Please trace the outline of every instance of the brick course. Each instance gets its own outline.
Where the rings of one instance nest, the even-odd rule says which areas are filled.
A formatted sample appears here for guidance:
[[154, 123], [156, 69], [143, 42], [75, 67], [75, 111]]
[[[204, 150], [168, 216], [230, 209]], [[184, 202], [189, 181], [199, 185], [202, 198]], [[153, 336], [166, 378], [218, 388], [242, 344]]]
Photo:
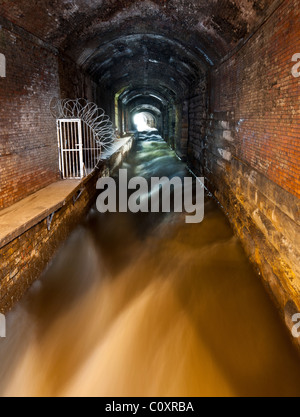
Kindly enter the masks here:
[[[262, 280], [279, 309], [290, 331], [293, 325], [292, 314], [300, 310], [300, 268], [299, 264], [300, 206], [299, 202], [300, 192], [300, 79], [292, 76], [292, 56], [300, 51], [299, 30], [300, 13], [298, 1], [285, 1], [242, 47], [210, 72], [207, 77], [211, 84], [211, 95], [210, 104], [205, 104], [198, 93], [190, 102], [190, 124], [189, 161], [194, 170], [198, 165], [198, 171], [205, 175], [207, 187], [218, 198], [236, 233], [240, 238], [249, 257], [257, 268]], [[200, 107], [197, 113], [193, 110], [195, 102], [199, 102]]]
[[300, 99], [300, 79], [292, 77], [292, 56], [300, 51], [299, 26], [300, 16], [299, 1], [286, 1], [239, 51], [212, 72], [214, 91], [212, 99], [212, 109], [219, 112], [234, 111], [236, 152], [235, 156], [251, 166], [284, 189], [300, 198]]
[[[59, 179], [57, 139], [55, 122], [49, 110], [49, 105], [52, 97], [73, 98], [84, 96], [92, 101], [92, 81], [83, 74], [79, 70], [70, 60], [63, 60], [56, 55], [55, 51], [33, 36], [7, 22], [0, 29], [0, 52], [6, 56], [6, 78], [0, 78], [0, 209], [7, 207]], [[1, 23], [5, 23], [2, 18]]]
[[[132, 146], [132, 141], [129, 137], [127, 142], [112, 155], [108, 160], [104, 161], [99, 164], [99, 170], [95, 170], [86, 178], [82, 182], [61, 208], [55, 212], [50, 230], [48, 230], [47, 223], [47, 218], [39, 222], [4, 246], [0, 248], [1, 269], [0, 270], [0, 313], [6, 313], [13, 307], [15, 303], [21, 299], [24, 294], [34, 281], [39, 278], [49, 262], [61, 245], [68, 237], [73, 229], [80, 223], [94, 202], [97, 195], [96, 183], [99, 177], [110, 175], [117, 169], [126, 157]], [[73, 197], [77, 197], [78, 190], [83, 190], [77, 201], [74, 203]]]

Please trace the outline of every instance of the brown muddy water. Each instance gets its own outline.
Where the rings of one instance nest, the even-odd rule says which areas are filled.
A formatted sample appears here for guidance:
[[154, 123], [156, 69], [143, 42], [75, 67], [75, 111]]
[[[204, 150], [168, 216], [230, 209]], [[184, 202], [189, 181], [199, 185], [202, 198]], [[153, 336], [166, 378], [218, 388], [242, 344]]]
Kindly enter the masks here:
[[[94, 208], [84, 222], [63, 246], [41, 279], [7, 317], [7, 339], [0, 339], [0, 396], [143, 396], [195, 396], [298, 396], [300, 392], [300, 361], [287, 332], [261, 283], [244, 254], [240, 244], [234, 236], [225, 216], [215, 202], [208, 198], [205, 204], [205, 220], [199, 224], [185, 224], [183, 215], [167, 215], [101, 214]], [[186, 172], [183, 165], [167, 147], [165, 143], [156, 139], [139, 143], [137, 151], [125, 166], [131, 175], [156, 176], [185, 176]]]

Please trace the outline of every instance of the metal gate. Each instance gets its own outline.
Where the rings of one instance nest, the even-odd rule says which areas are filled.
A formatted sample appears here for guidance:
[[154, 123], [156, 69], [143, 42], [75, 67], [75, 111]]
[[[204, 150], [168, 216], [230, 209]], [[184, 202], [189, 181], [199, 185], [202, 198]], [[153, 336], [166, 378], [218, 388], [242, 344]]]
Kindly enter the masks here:
[[60, 154], [60, 170], [61, 170], [63, 179], [79, 179], [83, 178], [84, 172], [83, 158], [82, 147], [82, 128], [80, 119], [61, 119], [57, 121], [58, 125], [58, 135]]
[[101, 146], [95, 139], [95, 134], [93, 129], [85, 122], [80, 119], [58, 119], [57, 122], [58, 142], [60, 158], [60, 169], [63, 179], [81, 179], [94, 170], [101, 156]]

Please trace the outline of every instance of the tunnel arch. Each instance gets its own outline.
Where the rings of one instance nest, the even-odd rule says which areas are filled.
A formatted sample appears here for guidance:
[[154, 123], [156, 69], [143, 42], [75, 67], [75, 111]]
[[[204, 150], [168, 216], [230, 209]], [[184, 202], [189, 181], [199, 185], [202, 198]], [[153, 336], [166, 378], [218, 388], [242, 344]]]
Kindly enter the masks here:
[[157, 129], [157, 120], [154, 114], [150, 111], [146, 111], [145, 109], [141, 109], [133, 114], [132, 117], [132, 122], [138, 132], [142, 132], [144, 131]]
[[[1, 6], [4, 16], [14, 22], [19, 23], [21, 27], [64, 52], [69, 51], [72, 56], [78, 58], [85, 49], [85, 55], [90, 55], [99, 45], [121, 33], [143, 33], [147, 31], [155, 33], [172, 33], [172, 36], [187, 43], [197, 45], [197, 49], [205, 61], [215, 63], [219, 59], [223, 57], [239, 42], [245, 39], [267, 14], [282, 1], [274, 1], [271, 6], [269, 0], [244, 0], [225, 2], [221, 0], [210, 2], [206, 0], [187, 0], [183, 2], [179, 0], [166, 1], [162, 0], [75, 0], [71, 2], [67, 0], [59, 0], [52, 2], [41, 0], [38, 8], [26, 0], [19, 0], [13, 6], [10, 0], [3, 0]], [[152, 22], [156, 23], [154, 28]], [[36, 25], [37, 20], [40, 24]]]
[[[16, 0], [12, 6], [11, 0], [2, 0], [1, 5], [1, 27], [10, 30], [10, 21], [18, 28], [18, 37], [26, 33], [31, 42], [35, 39], [44, 49], [51, 52], [57, 59], [59, 78], [59, 87], [63, 98], [91, 97], [99, 106], [103, 108], [113, 121], [118, 134], [123, 135], [129, 130], [128, 116], [131, 108], [138, 104], [153, 105], [152, 97], [158, 100], [163, 122], [163, 136], [180, 153], [186, 154], [191, 133], [189, 126], [189, 100], [201, 93], [199, 86], [207, 74], [212, 75], [212, 69], [231, 58], [272, 15], [283, 2], [282, 0], [247, 0], [232, 1], [216, 0], [167, 0], [56, 0], [52, 2], [41, 0], [38, 7], [26, 0]], [[207, 87], [204, 99], [207, 113], [210, 101], [215, 99], [218, 93]], [[198, 139], [206, 129], [200, 120]], [[64, 81], [67, 76], [73, 81], [73, 85], [65, 86]], [[194, 151], [197, 159], [202, 151], [199, 147]]]
[[104, 108], [113, 121], [120, 134], [126, 131], [126, 104], [116, 96], [121, 90], [133, 91], [137, 89], [146, 90], [155, 86], [158, 96], [166, 99], [162, 112], [163, 118], [170, 128], [164, 128], [166, 137], [174, 138], [181, 128], [178, 117], [182, 112], [180, 105], [193, 94], [201, 77], [247, 39], [283, 0], [275, 0], [270, 7], [269, 0], [245, 0], [225, 2], [221, 0], [210, 2], [206, 0], [169, 0], [57, 0], [53, 2], [41, 0], [38, 8], [26, 0], [18, 0], [13, 6], [10, 0], [3, 0], [1, 4], [2, 15], [29, 33], [35, 36], [60, 57], [60, 71], [64, 72], [67, 65], [62, 64], [67, 57], [86, 74], [91, 77], [96, 85], [97, 92], [93, 94], [98, 105]]
[[85, 72], [90, 75], [98, 86], [98, 90], [107, 91], [107, 97], [101, 98], [103, 105], [114, 121], [120, 118], [115, 112], [115, 95], [122, 89], [127, 88], [134, 89], [155, 86], [160, 93], [169, 95], [168, 107], [186, 99], [194, 90], [199, 78], [247, 38], [281, 1], [276, 0], [271, 8], [268, 0], [246, 0], [226, 2], [219, 0], [208, 2], [204, 0], [171, 1], [157, 0], [71, 0], [57, 0], [53, 3], [42, 0], [38, 8], [25, 0], [19, 0], [13, 7], [10, 0], [3, 0], [1, 5], [4, 16], [56, 49], [58, 56], [66, 55]]
[[135, 117], [140, 114], [144, 115], [147, 119], [147, 124], [148, 124], [150, 128], [154, 128], [157, 129], [160, 134], [162, 134], [162, 128], [163, 124], [162, 117], [162, 113], [159, 109], [155, 107], [150, 105], [144, 104], [145, 105], [141, 105], [137, 106], [131, 110], [130, 115], [130, 129], [133, 130], [135, 129]]
[[[55, 122], [50, 117], [48, 102], [53, 98], [86, 98], [103, 108], [113, 121], [120, 136], [130, 136], [132, 128], [131, 117], [133, 111], [142, 110], [153, 111], [152, 106], [160, 111], [162, 136], [195, 173], [206, 176], [209, 191], [218, 198], [234, 224], [238, 234], [262, 273], [271, 290], [276, 287], [275, 298], [282, 298], [283, 308], [286, 299], [293, 296], [289, 289], [300, 285], [294, 278], [299, 273], [297, 241], [289, 232], [297, 229], [294, 197], [299, 197], [298, 141], [299, 114], [295, 95], [298, 90], [298, 80], [292, 76], [292, 55], [297, 52], [299, 13], [293, 0], [42, 0], [35, 2], [24, 0], [1, 0], [0, 20], [1, 52], [7, 59], [7, 73], [4, 80], [0, 67], [2, 117], [1, 186], [0, 206], [6, 208], [59, 179], [58, 147]], [[274, 227], [278, 239], [265, 231]], [[276, 206], [276, 220], [268, 208]], [[280, 221], [289, 221], [278, 229]], [[290, 250], [295, 243], [296, 251]]]
[[150, 110], [156, 116], [158, 129], [162, 136], [168, 137], [167, 127], [168, 123], [168, 117], [167, 112], [168, 108], [174, 106], [174, 96], [170, 94], [169, 89], [162, 92], [153, 87], [146, 88], [139, 85], [137, 88], [130, 87], [120, 90], [118, 94], [116, 95], [118, 103], [116, 103], [118, 116], [118, 128], [122, 127], [123, 132], [135, 130], [135, 126], [132, 120], [132, 113], [138, 110]]

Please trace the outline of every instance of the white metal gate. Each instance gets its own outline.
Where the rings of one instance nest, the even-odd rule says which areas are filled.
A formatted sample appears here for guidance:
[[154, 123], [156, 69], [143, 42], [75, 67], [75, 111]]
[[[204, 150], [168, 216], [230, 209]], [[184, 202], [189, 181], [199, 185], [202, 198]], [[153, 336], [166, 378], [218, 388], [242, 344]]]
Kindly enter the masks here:
[[101, 156], [101, 146], [95, 139], [95, 134], [92, 128], [85, 122], [80, 119], [57, 119], [58, 142], [60, 157], [60, 169], [63, 179], [81, 179], [86, 175], [93, 171]]
[[57, 121], [58, 125], [58, 137], [60, 153], [60, 170], [61, 170], [63, 179], [79, 179], [83, 178], [84, 174], [83, 156], [82, 147], [82, 128], [80, 119], [61, 119]]

